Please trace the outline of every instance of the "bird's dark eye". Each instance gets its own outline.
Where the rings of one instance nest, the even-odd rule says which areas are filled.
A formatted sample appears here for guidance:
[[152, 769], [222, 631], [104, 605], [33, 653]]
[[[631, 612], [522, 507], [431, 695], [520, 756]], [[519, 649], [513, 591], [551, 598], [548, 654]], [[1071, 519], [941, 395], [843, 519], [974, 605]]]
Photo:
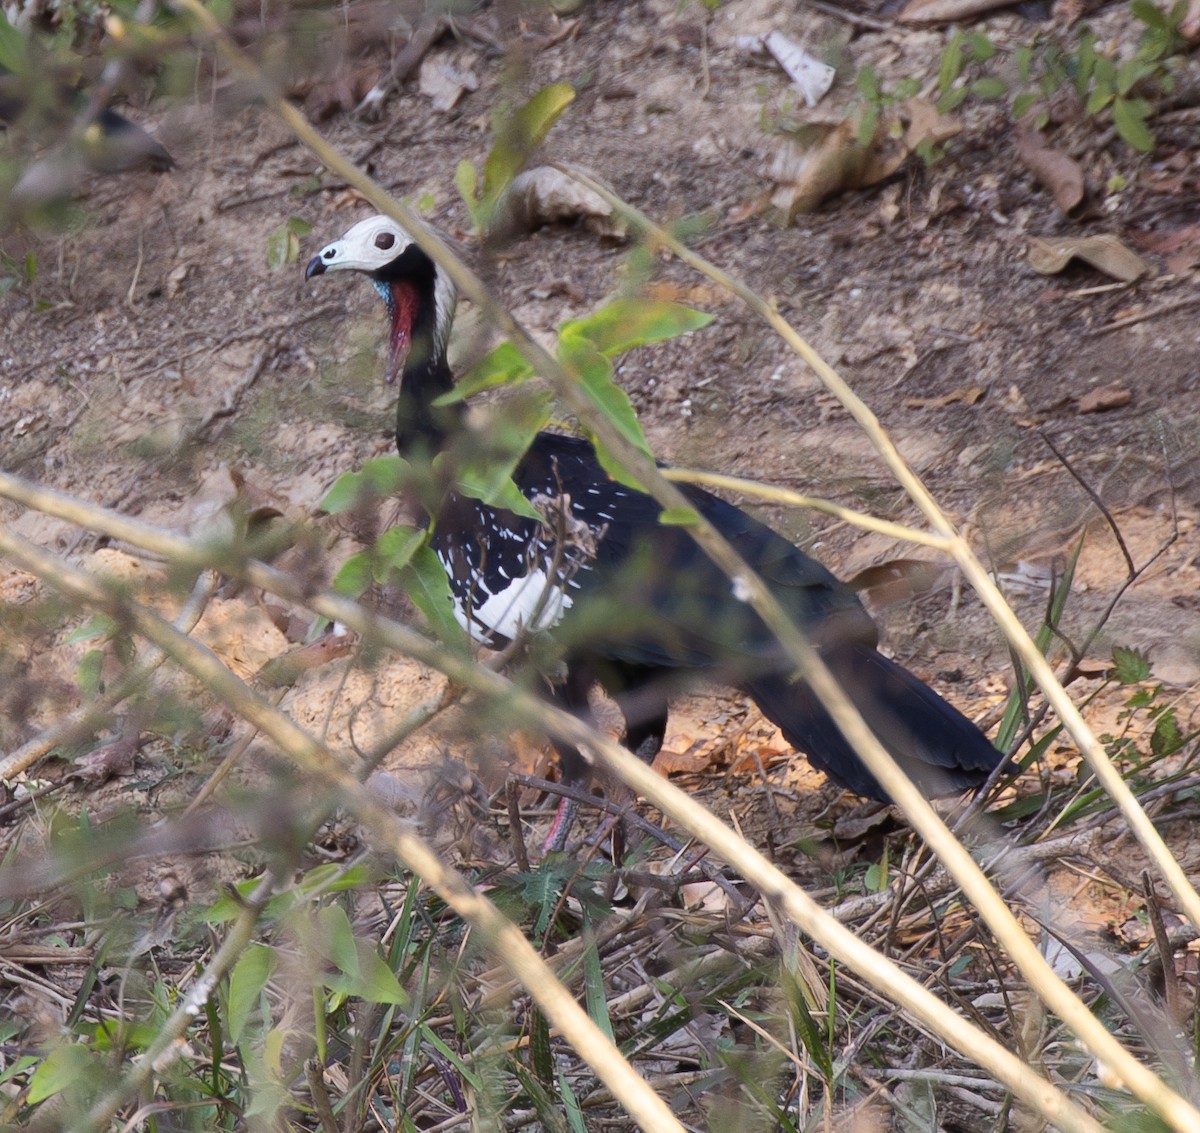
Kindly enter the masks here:
[[375, 239], [375, 246], [382, 250], [389, 250], [395, 245], [395, 235], [389, 232], [381, 232]]

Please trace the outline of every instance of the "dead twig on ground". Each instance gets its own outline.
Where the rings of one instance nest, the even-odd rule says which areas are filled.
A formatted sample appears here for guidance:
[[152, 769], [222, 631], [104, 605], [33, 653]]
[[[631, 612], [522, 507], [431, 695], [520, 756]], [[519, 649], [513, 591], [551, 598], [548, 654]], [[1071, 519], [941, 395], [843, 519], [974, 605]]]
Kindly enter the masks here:
[[1148, 310], [1129, 315], [1100, 327], [1083, 332], [1084, 338], [1096, 338], [1121, 329], [1193, 306], [1200, 302], [1200, 295], [1188, 295]]

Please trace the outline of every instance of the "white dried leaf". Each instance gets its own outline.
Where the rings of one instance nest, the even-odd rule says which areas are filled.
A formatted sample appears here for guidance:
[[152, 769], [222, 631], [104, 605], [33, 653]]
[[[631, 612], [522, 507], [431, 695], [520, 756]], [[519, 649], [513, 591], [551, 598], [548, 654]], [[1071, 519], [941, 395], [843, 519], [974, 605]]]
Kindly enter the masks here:
[[475, 91], [478, 86], [478, 80], [472, 73], [460, 71], [444, 59], [428, 56], [423, 61], [420, 67], [418, 84], [420, 92], [431, 99], [433, 109], [442, 112], [448, 112], [454, 108], [465, 93]]
[[776, 60], [798, 88], [810, 109], [830, 90], [835, 74], [835, 69], [811, 55], [796, 43], [778, 31], [772, 31], [764, 40], [765, 47]]

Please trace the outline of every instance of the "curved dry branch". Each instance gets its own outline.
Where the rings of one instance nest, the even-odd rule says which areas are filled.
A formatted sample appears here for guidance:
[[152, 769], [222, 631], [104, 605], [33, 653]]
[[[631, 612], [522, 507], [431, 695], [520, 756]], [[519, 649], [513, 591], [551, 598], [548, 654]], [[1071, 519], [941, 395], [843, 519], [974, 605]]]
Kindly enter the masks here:
[[[271, 740], [302, 769], [328, 785], [368, 831], [376, 845], [388, 848], [404, 865], [434, 889], [508, 965], [549, 1018], [599, 1076], [640, 1126], [651, 1133], [683, 1133], [683, 1128], [660, 1097], [640, 1077], [567, 991], [517, 928], [463, 878], [439, 860], [436, 852], [395, 814], [375, 801], [349, 768], [338, 761], [336, 755], [246, 685], [207, 648], [183, 634], [159, 616], [116, 593], [94, 577], [68, 565], [12, 534], [0, 523], [0, 553], [72, 599], [117, 615]], [[155, 1060], [149, 1050], [139, 1065], [124, 1075], [119, 1085], [94, 1105], [83, 1128], [99, 1130], [105, 1126], [150, 1078]], [[163, 1049], [180, 1034], [213, 990], [213, 983], [195, 984], [186, 998], [193, 1014], [173, 1021], [181, 1028], [171, 1038], [160, 1032], [151, 1050]], [[361, 616], [354, 619], [369, 633], [372, 618]], [[225, 956], [232, 936], [218, 953]]]
[[674, 483], [688, 483], [740, 492], [772, 503], [818, 511], [858, 527], [896, 539], [941, 550], [949, 550], [950, 544], [945, 537], [871, 516], [820, 498], [812, 497], [752, 480], [715, 473], [672, 467], [662, 469], [664, 478]]
[[[897, 1002], [966, 1056], [981, 1065], [1048, 1120], [1073, 1133], [1100, 1133], [1100, 1126], [1056, 1088], [822, 910], [805, 892], [705, 809], [605, 736], [596, 733], [576, 718], [515, 687], [499, 674], [443, 649], [413, 631], [337, 595], [316, 593], [292, 576], [251, 560], [230, 568], [227, 561], [239, 558], [220, 548], [201, 545], [0, 472], [0, 495], [160, 553], [183, 566], [220, 561], [239, 578], [344, 624], [371, 639], [421, 661], [549, 733], [592, 752], [655, 805], [711, 847], [740, 872], [796, 924], [890, 999]], [[209, 651], [173, 631], [157, 616], [143, 611], [134, 627], [205, 683], [311, 773], [323, 776], [371, 829], [382, 809], [365, 795], [349, 771], [328, 762], [322, 746], [257, 697], [223, 667]], [[0, 527], [0, 551], [51, 581], [69, 577], [51, 556], [30, 547]], [[507, 938], [495, 942], [496, 951], [516, 975], [536, 997], [550, 978], [548, 971], [516, 965], [506, 949], [517, 945]], [[431, 883], [450, 884], [441, 873], [426, 873], [426, 857], [411, 859], [412, 845], [386, 842], [418, 874]], [[1122, 1071], [1128, 1063], [1152, 1077], [1100, 1028]], [[77, 595], [96, 604], [109, 600], [106, 590], [93, 586]], [[473, 920], [475, 906], [450, 901], [460, 915]], [[1164, 1107], [1170, 1105], [1170, 1092], [1159, 1082]], [[576, 1044], [577, 1053], [592, 1062], [590, 1050]], [[547, 1015], [561, 1028], [558, 1016], [543, 1002]], [[388, 815], [387, 830], [395, 833], [395, 815]], [[563, 1029], [570, 1042], [576, 1042], [573, 1031]]]

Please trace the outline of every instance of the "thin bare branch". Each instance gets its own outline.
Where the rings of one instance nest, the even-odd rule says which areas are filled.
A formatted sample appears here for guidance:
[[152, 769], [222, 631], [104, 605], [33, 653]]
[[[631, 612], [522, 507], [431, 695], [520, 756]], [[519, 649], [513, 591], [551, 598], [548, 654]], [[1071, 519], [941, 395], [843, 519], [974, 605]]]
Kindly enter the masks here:
[[[965, 1055], [983, 1066], [1041, 1114], [1071, 1133], [1101, 1133], [1096, 1122], [1030, 1068], [823, 911], [806, 893], [704, 808], [616, 744], [571, 715], [517, 689], [499, 675], [341, 597], [313, 592], [287, 573], [249, 561], [233, 572], [251, 583], [299, 603], [428, 664], [559, 738], [594, 752], [627, 783], [704, 842], [739, 871], [801, 929]], [[329, 782], [362, 823], [476, 927], [605, 1082], [639, 1080], [589, 1022], [575, 1026], [578, 1007], [515, 928], [472, 891], [390, 812], [379, 806], [331, 753], [250, 690], [205, 649], [150, 612], [123, 601], [121, 611], [131, 624], [273, 741], [308, 772]], [[0, 473], [0, 495], [40, 501], [51, 514], [69, 513], [77, 521], [86, 514], [98, 528], [186, 563], [220, 552]], [[114, 600], [104, 587], [16, 537], [0, 525], [0, 552], [78, 599], [104, 608]], [[1088, 1034], [1122, 1076], [1130, 1069], [1156, 1081], [1160, 1106], [1169, 1111], [1175, 1104], [1167, 1088], [1135, 1060], [1093, 1019], [1103, 1038]], [[629, 1098], [642, 1096], [638, 1088], [617, 1094], [643, 1129], [678, 1129], [673, 1118], [663, 1125], [644, 1108], [632, 1109]]]

